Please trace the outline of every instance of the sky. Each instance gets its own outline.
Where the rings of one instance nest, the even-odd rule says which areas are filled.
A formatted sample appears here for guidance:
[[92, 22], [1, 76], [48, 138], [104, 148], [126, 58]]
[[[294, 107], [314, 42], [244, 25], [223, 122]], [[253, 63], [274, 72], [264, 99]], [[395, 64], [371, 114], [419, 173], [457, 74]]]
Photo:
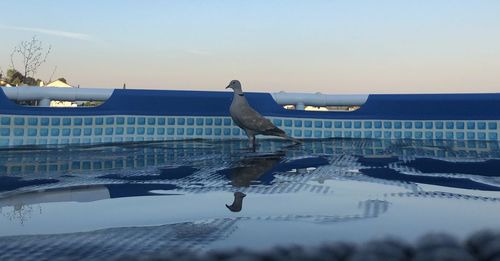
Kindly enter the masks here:
[[65, 77], [70, 84], [86, 87], [120, 88], [125, 82], [128, 88], [200, 90], [223, 91], [231, 79], [241, 80], [244, 91], [274, 92], [379, 93], [500, 92], [500, 0], [255, 0], [251, 1], [225, 0], [105, 0], [34, 0], [12, 1], [0, 0], [2, 15], [0, 22], [0, 68], [5, 72], [10, 66], [10, 54], [16, 45], [35, 36], [53, 49], [35, 77], [48, 81], [55, 68], [54, 78]]

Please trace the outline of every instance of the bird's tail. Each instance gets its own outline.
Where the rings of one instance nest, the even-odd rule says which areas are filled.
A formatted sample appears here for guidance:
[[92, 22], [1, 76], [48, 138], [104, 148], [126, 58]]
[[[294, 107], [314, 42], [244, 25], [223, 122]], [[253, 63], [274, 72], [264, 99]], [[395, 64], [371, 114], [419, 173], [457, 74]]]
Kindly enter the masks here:
[[285, 133], [284, 133], [280, 135], [279, 136], [291, 141], [295, 143], [296, 144], [300, 144], [303, 142], [299, 140], [290, 136], [289, 136]]

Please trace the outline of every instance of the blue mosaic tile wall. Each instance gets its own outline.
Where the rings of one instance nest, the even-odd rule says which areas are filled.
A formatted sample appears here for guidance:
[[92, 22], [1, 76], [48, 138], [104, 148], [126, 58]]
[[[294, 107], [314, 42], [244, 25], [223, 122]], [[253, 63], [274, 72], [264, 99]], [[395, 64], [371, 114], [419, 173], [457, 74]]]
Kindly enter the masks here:
[[[199, 138], [216, 139], [241, 139], [247, 136], [236, 126], [230, 117], [199, 117], [117, 116], [20, 116], [0, 115], [0, 146], [36, 145], [53, 144], [84, 144], [110, 142], [169, 140]], [[409, 121], [387, 120], [330, 120], [295, 118], [268, 117], [274, 124], [285, 131], [288, 135], [298, 138], [362, 138], [385, 139], [404, 139], [471, 140], [499, 140], [500, 132], [500, 121]]]

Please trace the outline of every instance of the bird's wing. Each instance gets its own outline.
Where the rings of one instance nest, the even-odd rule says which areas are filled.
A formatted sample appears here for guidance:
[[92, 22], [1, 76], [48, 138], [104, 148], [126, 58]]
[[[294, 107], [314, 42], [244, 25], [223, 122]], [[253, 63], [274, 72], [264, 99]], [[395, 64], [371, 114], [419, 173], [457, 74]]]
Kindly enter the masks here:
[[273, 123], [264, 117], [248, 105], [240, 107], [235, 116], [236, 120], [240, 123], [242, 128], [250, 130], [257, 132], [264, 132], [278, 128]]

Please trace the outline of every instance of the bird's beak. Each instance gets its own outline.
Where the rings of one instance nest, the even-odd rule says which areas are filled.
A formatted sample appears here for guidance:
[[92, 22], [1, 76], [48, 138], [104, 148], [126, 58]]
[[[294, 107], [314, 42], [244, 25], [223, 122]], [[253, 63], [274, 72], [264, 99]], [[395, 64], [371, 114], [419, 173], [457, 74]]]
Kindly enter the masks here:
[[231, 88], [230, 87], [230, 85], [228, 85], [225, 89]]

